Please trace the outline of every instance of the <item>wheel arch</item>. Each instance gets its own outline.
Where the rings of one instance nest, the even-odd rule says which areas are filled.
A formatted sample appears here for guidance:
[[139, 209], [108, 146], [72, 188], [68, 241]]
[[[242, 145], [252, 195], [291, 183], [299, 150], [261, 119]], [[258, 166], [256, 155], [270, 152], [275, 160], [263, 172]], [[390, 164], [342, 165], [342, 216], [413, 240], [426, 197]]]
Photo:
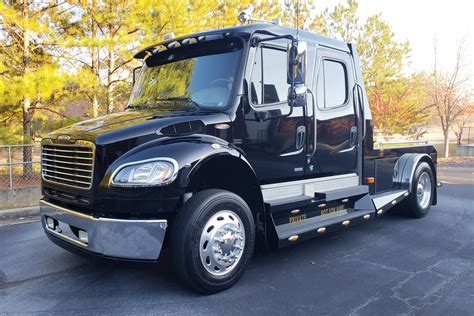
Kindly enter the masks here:
[[418, 165], [422, 162], [426, 162], [431, 168], [434, 180], [433, 187], [434, 185], [434, 193], [432, 205], [437, 205], [437, 177], [436, 166], [432, 159], [429, 155], [425, 154], [412, 153], [408, 153], [402, 155], [396, 163], [394, 168], [393, 179], [393, 183], [400, 186], [400, 188], [406, 189], [411, 192], [414, 174]]
[[243, 198], [250, 207], [256, 223], [261, 219], [259, 213], [264, 213], [264, 207], [263, 196], [255, 172], [243, 155], [238, 156], [222, 153], [222, 154], [209, 156], [203, 159], [196, 164], [189, 173], [186, 180], [186, 193], [195, 193], [202, 190], [209, 189], [223, 189], [234, 193]]

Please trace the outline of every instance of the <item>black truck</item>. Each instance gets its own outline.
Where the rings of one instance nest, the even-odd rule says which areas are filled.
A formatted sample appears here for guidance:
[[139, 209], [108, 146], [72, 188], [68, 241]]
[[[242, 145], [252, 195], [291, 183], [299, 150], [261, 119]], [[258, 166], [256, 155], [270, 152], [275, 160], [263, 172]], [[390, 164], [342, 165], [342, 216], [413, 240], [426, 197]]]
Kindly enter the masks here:
[[49, 239], [60, 246], [74, 252], [118, 260], [156, 261], [162, 249], [168, 248], [177, 276], [192, 288], [203, 293], [214, 293], [230, 287], [243, 275], [257, 244], [271, 250], [376, 219], [395, 206], [412, 217], [423, 218], [437, 201], [436, 150], [432, 145], [376, 150], [373, 145], [371, 114], [361, 72], [358, 54], [354, 45], [303, 31], [271, 24], [251, 24], [242, 26], [209, 31], [167, 40], [142, 50], [134, 56], [144, 62], [136, 78], [127, 108], [122, 112], [82, 122], [51, 133], [42, 140], [42, 225]]

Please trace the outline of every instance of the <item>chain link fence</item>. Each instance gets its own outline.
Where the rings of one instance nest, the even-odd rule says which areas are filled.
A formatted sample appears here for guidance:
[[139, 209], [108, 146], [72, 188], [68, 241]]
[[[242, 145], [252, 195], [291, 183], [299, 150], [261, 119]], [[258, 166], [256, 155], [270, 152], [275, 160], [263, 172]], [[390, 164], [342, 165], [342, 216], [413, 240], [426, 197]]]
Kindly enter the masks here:
[[40, 144], [33, 144], [29, 145], [0, 145], [0, 190], [4, 190], [24, 188], [35, 187], [40, 186], [41, 176], [41, 165], [40, 167], [41, 151]]

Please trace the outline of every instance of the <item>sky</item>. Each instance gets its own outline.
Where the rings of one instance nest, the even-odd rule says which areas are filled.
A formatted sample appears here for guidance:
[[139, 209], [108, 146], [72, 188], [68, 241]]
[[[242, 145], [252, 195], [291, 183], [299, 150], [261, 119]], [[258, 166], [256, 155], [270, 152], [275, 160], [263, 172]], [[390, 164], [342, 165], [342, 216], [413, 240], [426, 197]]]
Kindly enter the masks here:
[[[413, 70], [432, 70], [434, 63], [434, 51], [433, 38], [437, 36], [438, 48], [438, 66], [445, 70], [452, 69], [455, 60], [457, 46], [460, 40], [465, 38], [466, 72], [472, 76], [470, 83], [474, 87], [474, 1], [464, 0], [431, 0], [358, 0], [360, 21], [365, 21], [370, 15], [381, 13], [383, 19], [391, 25], [396, 37], [400, 41], [408, 40], [411, 48], [411, 66]], [[327, 7], [331, 9], [339, 3], [345, 3], [345, 0], [315, 0], [318, 7], [323, 9]]]

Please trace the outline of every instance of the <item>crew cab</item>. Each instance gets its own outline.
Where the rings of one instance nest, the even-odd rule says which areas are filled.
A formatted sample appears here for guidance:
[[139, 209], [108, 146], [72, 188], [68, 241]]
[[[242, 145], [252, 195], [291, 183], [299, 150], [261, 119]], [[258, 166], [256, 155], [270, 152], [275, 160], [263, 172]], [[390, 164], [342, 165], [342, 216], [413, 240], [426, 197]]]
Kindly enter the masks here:
[[281, 247], [378, 219], [394, 206], [417, 218], [424, 217], [437, 201], [436, 150], [431, 145], [375, 150], [373, 144], [373, 123], [355, 45], [300, 30], [271, 24], [251, 24], [173, 38], [143, 49], [134, 56], [144, 63], [136, 77], [127, 108], [122, 112], [82, 122], [50, 133], [42, 142], [42, 192], [41, 207], [43, 228], [51, 241], [70, 251], [118, 260], [156, 262], [162, 249], [168, 248], [178, 277], [195, 290], [205, 293], [213, 293], [229, 288], [243, 275], [257, 244], [270, 249]]

